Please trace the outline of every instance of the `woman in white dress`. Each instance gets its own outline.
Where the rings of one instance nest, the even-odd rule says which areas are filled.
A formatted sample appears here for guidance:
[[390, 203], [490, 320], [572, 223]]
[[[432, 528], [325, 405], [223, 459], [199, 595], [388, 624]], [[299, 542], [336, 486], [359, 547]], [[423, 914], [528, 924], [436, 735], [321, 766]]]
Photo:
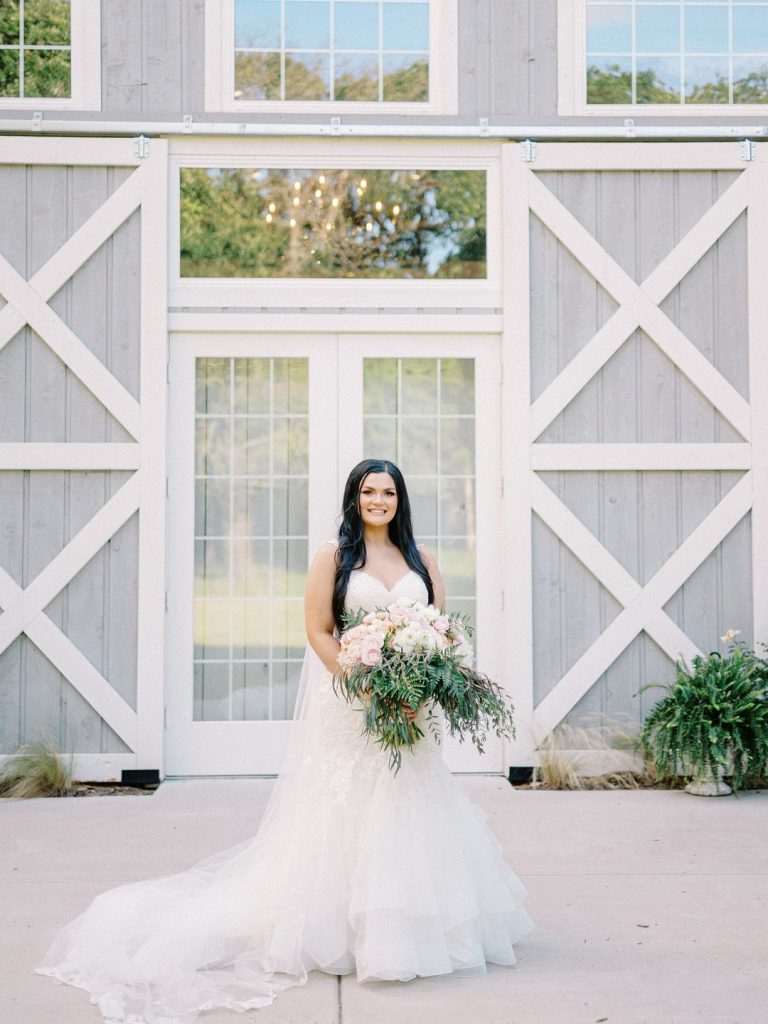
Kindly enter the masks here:
[[356, 975], [357, 981], [410, 979], [439, 974], [483, 975], [487, 963], [515, 964], [513, 945], [535, 926], [524, 907], [526, 888], [504, 860], [501, 845], [488, 827], [485, 813], [470, 800], [445, 765], [438, 742], [427, 725], [428, 708], [403, 709], [426, 733], [403, 757], [397, 775], [389, 768], [389, 753], [362, 732], [361, 704], [342, 700], [332, 688], [342, 612], [358, 608], [371, 610], [404, 596], [444, 606], [444, 587], [433, 555], [414, 543], [407, 490], [401, 472], [388, 460], [365, 460], [352, 470], [345, 489], [339, 539], [320, 546], [308, 573], [305, 599], [307, 646], [286, 757], [255, 836], [174, 874], [130, 883], [99, 894], [81, 915], [60, 929], [36, 972], [87, 990], [108, 1024], [192, 1024], [204, 1010], [221, 1006], [238, 1012], [269, 1005], [282, 988], [306, 982], [310, 970]]

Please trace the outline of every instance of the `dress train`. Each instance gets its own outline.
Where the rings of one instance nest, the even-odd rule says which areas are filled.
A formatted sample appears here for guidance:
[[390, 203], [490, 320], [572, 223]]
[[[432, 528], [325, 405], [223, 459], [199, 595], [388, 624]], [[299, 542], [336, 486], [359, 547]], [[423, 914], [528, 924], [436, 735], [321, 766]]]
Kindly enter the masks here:
[[[193, 1024], [204, 1009], [221, 1008], [242, 1011], [267, 1006], [287, 986], [305, 984], [310, 970], [357, 975], [357, 981], [400, 980], [439, 974], [484, 975], [487, 963], [515, 964], [514, 944], [535, 927], [524, 906], [526, 888], [508, 864], [483, 810], [472, 802], [448, 769], [427, 724], [428, 709], [421, 707], [416, 718], [426, 735], [404, 756], [397, 776], [388, 767], [389, 755], [372, 739], [361, 736], [359, 705], [344, 703], [332, 690], [332, 676], [308, 646], [301, 680], [306, 702], [294, 724], [283, 770], [276, 781], [256, 835], [178, 873], [119, 886], [98, 895], [80, 916], [61, 928], [35, 972], [87, 990], [108, 1024]], [[398, 593], [425, 600], [422, 579], [410, 573], [390, 589], [357, 569], [349, 580], [348, 606], [371, 608], [391, 601]]]

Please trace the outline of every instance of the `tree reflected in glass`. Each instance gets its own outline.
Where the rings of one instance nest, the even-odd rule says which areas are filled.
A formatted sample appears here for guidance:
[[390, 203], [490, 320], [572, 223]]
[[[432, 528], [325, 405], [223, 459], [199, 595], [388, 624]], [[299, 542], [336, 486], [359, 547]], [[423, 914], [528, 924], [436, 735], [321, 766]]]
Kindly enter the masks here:
[[424, 278], [484, 278], [486, 274], [486, 172], [473, 170], [301, 169], [181, 168], [181, 277]]
[[766, 77], [768, 70], [768, 0], [734, 0], [731, 4], [717, 0], [666, 0], [662, 3], [587, 1], [587, 64], [586, 75], [588, 104], [738, 104], [767, 102]]
[[0, 0], [0, 96], [15, 97], [66, 98], [71, 96], [71, 6], [69, 0]]

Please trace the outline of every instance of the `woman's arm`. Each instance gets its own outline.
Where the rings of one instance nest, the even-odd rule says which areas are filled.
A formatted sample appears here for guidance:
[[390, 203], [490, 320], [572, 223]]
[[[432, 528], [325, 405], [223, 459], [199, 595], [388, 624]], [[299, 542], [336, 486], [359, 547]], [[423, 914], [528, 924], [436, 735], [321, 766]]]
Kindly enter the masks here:
[[334, 673], [338, 670], [337, 654], [340, 649], [340, 644], [333, 634], [335, 625], [332, 609], [332, 599], [336, 568], [335, 559], [335, 547], [330, 544], [323, 544], [319, 549], [308, 571], [305, 589], [305, 625], [309, 643], [328, 670]]
[[434, 594], [433, 604], [441, 610], [445, 610], [445, 602], [446, 598], [444, 582], [434, 557], [429, 549], [419, 544], [418, 548], [425, 565], [429, 573], [432, 582]]

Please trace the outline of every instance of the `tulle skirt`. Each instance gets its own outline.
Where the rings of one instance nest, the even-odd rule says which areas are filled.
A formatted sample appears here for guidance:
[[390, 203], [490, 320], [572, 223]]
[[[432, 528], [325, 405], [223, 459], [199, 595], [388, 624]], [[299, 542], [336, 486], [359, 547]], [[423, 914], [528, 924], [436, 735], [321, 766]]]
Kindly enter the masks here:
[[304, 984], [311, 969], [340, 975], [356, 972], [357, 980], [408, 980], [418, 976], [486, 973], [486, 963], [516, 963], [513, 945], [535, 926], [523, 905], [527, 890], [508, 864], [482, 810], [469, 799], [445, 765], [435, 740], [428, 733], [414, 753], [404, 753], [400, 772], [392, 774], [385, 753], [371, 740], [360, 740], [358, 718], [347, 717], [347, 733], [354, 720], [355, 744], [353, 757], [337, 721], [334, 747], [322, 717], [295, 725], [287, 768], [276, 782], [257, 835], [174, 874], [124, 885], [99, 894], [82, 914], [61, 929], [35, 971], [87, 990], [108, 1024], [193, 1024], [201, 1011], [217, 1007], [240, 1011], [269, 1005], [284, 987]]

